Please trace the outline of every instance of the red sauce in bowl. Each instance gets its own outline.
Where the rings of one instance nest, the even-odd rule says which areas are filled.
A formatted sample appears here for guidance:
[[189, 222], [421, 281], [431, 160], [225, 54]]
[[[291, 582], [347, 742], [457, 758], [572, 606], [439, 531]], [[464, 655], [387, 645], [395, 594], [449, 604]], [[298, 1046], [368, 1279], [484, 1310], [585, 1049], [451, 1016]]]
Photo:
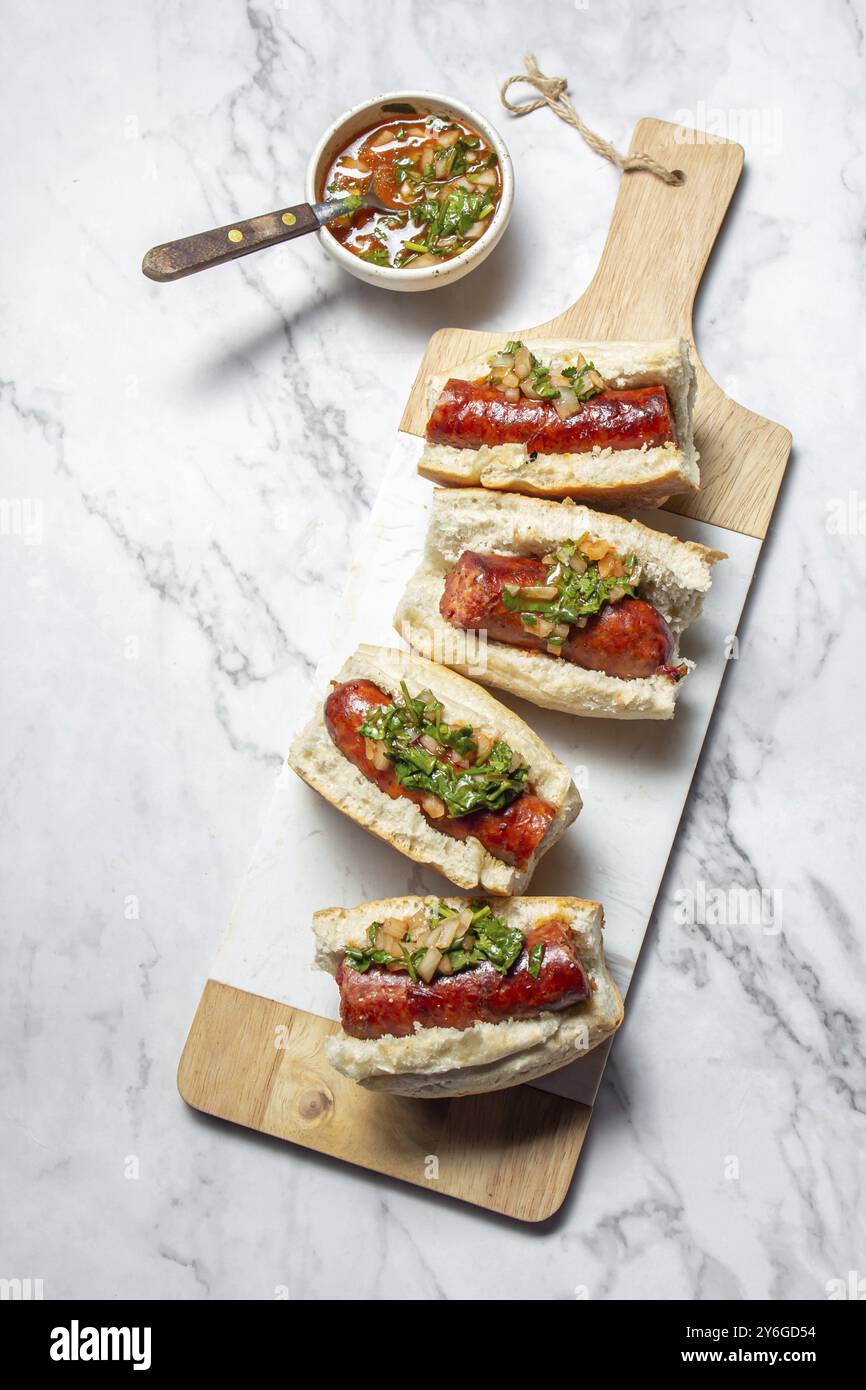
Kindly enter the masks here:
[[397, 117], [380, 121], [356, 135], [336, 156], [327, 170], [320, 194], [322, 200], [373, 191], [390, 210], [361, 209], [328, 225], [327, 229], [348, 251], [371, 263], [396, 269], [429, 267], [459, 255], [478, 241], [489, 228], [502, 194], [502, 176], [497, 155], [477, 130], [459, 119], [432, 115]]

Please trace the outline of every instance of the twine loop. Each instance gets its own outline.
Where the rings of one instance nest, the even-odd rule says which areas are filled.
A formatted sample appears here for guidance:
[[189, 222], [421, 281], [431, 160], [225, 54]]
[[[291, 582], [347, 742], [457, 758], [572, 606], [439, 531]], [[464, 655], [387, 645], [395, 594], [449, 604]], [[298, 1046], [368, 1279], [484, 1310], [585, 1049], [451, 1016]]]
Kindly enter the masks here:
[[[685, 177], [681, 171], [668, 168], [645, 153], [623, 156], [605, 139], [589, 129], [582, 120], [567, 95], [568, 80], [561, 77], [549, 77], [542, 73], [533, 54], [527, 53], [525, 57], [527, 72], [509, 77], [501, 84], [500, 95], [503, 104], [513, 115], [522, 116], [547, 106], [562, 120], [577, 130], [592, 150], [625, 172], [642, 171], [650, 172], [671, 186], [682, 185]], [[527, 83], [539, 93], [538, 97], [516, 102], [508, 98], [508, 91], [516, 83]]]

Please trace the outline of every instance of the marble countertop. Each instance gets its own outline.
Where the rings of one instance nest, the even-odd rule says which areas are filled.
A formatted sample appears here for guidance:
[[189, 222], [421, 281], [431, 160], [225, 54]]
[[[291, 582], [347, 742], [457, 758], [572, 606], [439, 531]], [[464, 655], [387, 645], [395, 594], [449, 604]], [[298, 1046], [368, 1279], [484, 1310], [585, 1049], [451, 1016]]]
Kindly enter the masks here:
[[[863, 1191], [865, 950], [858, 905], [862, 895], [863, 583], [866, 507], [849, 414], [864, 372], [864, 36], [852, 6], [833, 0], [821, 14], [773, 0], [724, 7], [518, 0], [352, 5], [187, 0], [175, 6], [79, 0], [64, 6], [13, 8], [3, 26], [13, 144], [7, 148], [0, 388], [4, 480], [0, 553], [4, 584], [3, 779], [7, 966], [3, 973], [4, 1277], [42, 1278], [46, 1298], [462, 1298], [467, 1253], [488, 1298], [826, 1298], [827, 1281], [866, 1271]], [[423, 343], [444, 323], [507, 329], [553, 316], [585, 288], [602, 247], [620, 176], [546, 111], [518, 121], [499, 113], [497, 87], [530, 46], [547, 72], [568, 74], [580, 114], [622, 148], [643, 114], [699, 125], [744, 143], [748, 165], [699, 297], [695, 333], [708, 370], [733, 397], [794, 431], [794, 455], [657, 908], [572, 1192], [559, 1216], [526, 1228], [195, 1115], [177, 1097], [174, 1072], [191, 1017], [328, 630], [354, 531], [371, 506]], [[398, 85], [454, 91], [497, 122], [514, 156], [519, 191], [512, 226], [498, 251], [465, 282], [424, 296], [388, 295], [342, 275], [311, 237], [165, 288], [143, 280], [139, 258], [151, 243], [298, 200], [310, 147], [340, 108]], [[738, 887], [770, 894], [772, 926], [731, 925], [723, 910]], [[552, 177], [565, 183], [555, 222], [540, 223]], [[348, 1248], [365, 1249], [363, 1276]]]

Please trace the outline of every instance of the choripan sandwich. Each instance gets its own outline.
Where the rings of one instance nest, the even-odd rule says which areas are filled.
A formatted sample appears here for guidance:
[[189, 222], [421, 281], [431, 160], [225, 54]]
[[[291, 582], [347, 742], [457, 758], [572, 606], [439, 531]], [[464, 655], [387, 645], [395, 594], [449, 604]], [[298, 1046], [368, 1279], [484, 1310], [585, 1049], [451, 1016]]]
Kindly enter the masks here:
[[540, 856], [553, 846], [581, 809], [581, 800], [568, 770], [520, 718], [472, 681], [408, 652], [361, 645], [331, 682], [331, 691], [289, 749], [289, 764], [311, 786], [345, 814], [416, 861], [434, 866], [459, 887], [505, 895], [523, 891]]
[[602, 938], [603, 914], [600, 904], [569, 897], [535, 897], [477, 900], [412, 896], [367, 903], [351, 909], [331, 908], [315, 913], [316, 965], [337, 978], [342, 1030], [325, 1044], [327, 1059], [337, 1070], [371, 1089], [418, 1097], [458, 1096], [496, 1090], [537, 1078], [575, 1060], [610, 1036], [622, 1022], [622, 1000], [605, 964]]
[[698, 615], [720, 552], [651, 529], [638, 522], [591, 510], [567, 500], [561, 503], [479, 489], [447, 489], [434, 492], [424, 556], [395, 612], [395, 626], [412, 646], [427, 656], [541, 706], [583, 716], [660, 719], [673, 718], [678, 687], [693, 664], [679, 655], [679, 635]]
[[581, 342], [573, 340], [512, 340], [476, 359], [460, 363], [429, 379], [426, 444], [417, 470], [441, 484], [477, 486], [559, 499], [565, 497], [612, 506], [658, 506], [671, 495], [697, 492], [700, 481], [692, 429], [695, 377], [685, 340], [673, 339], [654, 342]]

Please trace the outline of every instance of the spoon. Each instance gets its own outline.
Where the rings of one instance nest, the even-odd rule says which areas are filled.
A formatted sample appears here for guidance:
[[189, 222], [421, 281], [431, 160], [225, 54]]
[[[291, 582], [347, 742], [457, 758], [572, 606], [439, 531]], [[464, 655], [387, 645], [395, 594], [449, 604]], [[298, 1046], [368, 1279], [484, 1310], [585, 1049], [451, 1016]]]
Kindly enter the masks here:
[[169, 282], [320, 229], [336, 219], [361, 209], [371, 209], [393, 213], [393, 209], [371, 191], [366, 194], [314, 203], [303, 203], [288, 209], [275, 211], [151, 248], [143, 258], [142, 271], [150, 279], [160, 282]]

